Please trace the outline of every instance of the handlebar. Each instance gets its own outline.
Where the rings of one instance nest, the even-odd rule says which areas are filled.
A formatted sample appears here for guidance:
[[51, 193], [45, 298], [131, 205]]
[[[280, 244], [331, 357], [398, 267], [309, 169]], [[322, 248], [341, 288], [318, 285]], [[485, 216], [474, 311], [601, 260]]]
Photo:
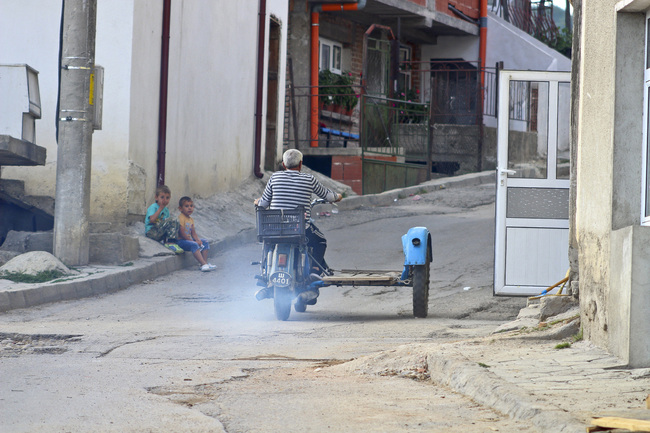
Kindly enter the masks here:
[[[317, 199], [312, 200], [309, 206], [313, 208], [315, 205], [326, 204], [331, 204], [336, 207], [336, 202], [330, 202], [324, 199], [320, 198], [315, 198]], [[259, 207], [257, 203], [254, 203], [254, 204], [256, 211]]]
[[319, 204], [322, 204], [331, 203], [324, 199], [318, 198], [312, 201], [311, 204], [312, 207]]

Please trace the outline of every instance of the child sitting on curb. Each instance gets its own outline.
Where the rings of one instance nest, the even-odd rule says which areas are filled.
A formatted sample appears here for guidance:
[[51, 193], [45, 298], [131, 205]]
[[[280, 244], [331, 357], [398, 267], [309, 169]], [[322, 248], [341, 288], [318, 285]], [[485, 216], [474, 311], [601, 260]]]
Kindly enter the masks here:
[[161, 185], [156, 188], [155, 197], [155, 202], [148, 209], [145, 218], [145, 235], [149, 238], [163, 243], [163, 245], [177, 254], [182, 254], [183, 250], [175, 243], [179, 232], [179, 223], [176, 219], [170, 218], [170, 212], [167, 207], [170, 201], [171, 193], [170, 188], [165, 185]]
[[194, 209], [193, 201], [190, 197], [184, 196], [179, 201], [179, 211], [182, 213], [179, 216], [180, 227], [179, 236], [177, 242], [182, 249], [186, 251], [191, 251], [194, 256], [200, 264], [200, 269], [203, 273], [215, 270], [216, 266], [207, 262], [209, 246], [207, 240], [199, 238], [196, 232], [193, 218], [191, 216]]

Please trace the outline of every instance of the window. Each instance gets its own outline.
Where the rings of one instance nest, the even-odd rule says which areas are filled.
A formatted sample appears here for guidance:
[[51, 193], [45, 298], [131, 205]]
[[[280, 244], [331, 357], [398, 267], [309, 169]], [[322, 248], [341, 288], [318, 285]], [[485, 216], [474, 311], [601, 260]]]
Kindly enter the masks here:
[[334, 73], [341, 74], [342, 68], [342, 44], [323, 38], [319, 38], [320, 52], [320, 61], [319, 70], [329, 70]]
[[412, 66], [411, 63], [411, 48], [406, 46], [401, 46], [399, 53], [400, 60], [399, 69], [400, 69], [399, 76], [399, 87], [400, 91], [405, 92], [412, 88], [411, 73]]
[[643, 129], [645, 156], [644, 160], [643, 185], [643, 211], [641, 217], [641, 223], [645, 225], [650, 225], [650, 140], [649, 127], [650, 117], [648, 113], [650, 110], [650, 24], [650, 12], [646, 13], [645, 51], [646, 55], [645, 70], [643, 77], [643, 84], [645, 99], [643, 114]]

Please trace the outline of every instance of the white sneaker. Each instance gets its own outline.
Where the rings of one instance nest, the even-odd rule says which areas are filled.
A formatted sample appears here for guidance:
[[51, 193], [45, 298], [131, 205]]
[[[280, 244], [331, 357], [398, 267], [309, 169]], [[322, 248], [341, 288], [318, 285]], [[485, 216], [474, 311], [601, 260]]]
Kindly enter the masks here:
[[215, 270], [217, 269], [216, 265], [214, 265], [210, 263], [207, 264], [210, 269], [211, 270]]
[[208, 272], [212, 270], [209, 266], [210, 265], [206, 264], [200, 267], [200, 271], [203, 272]]

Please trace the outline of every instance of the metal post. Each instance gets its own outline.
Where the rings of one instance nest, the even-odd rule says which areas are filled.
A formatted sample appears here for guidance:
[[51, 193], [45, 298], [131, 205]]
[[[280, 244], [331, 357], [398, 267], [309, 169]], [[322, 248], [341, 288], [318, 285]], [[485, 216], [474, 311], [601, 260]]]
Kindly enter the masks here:
[[426, 180], [431, 180], [432, 176], [431, 172], [432, 172], [433, 155], [434, 137], [433, 129], [434, 125], [434, 118], [433, 109], [435, 98], [434, 91], [435, 93], [434, 84], [434, 75], [433, 70], [430, 75], [430, 87], [431, 91], [429, 107], [428, 118], [428, 126], [427, 130], [428, 134], [427, 141], [427, 162], [426, 166], [427, 171]]
[[64, 0], [62, 25], [61, 68], [59, 95], [57, 166], [54, 225], [54, 255], [67, 265], [87, 265], [89, 261], [89, 227], [91, 152], [93, 125], [93, 100], [92, 75], [95, 57], [96, 0]]

